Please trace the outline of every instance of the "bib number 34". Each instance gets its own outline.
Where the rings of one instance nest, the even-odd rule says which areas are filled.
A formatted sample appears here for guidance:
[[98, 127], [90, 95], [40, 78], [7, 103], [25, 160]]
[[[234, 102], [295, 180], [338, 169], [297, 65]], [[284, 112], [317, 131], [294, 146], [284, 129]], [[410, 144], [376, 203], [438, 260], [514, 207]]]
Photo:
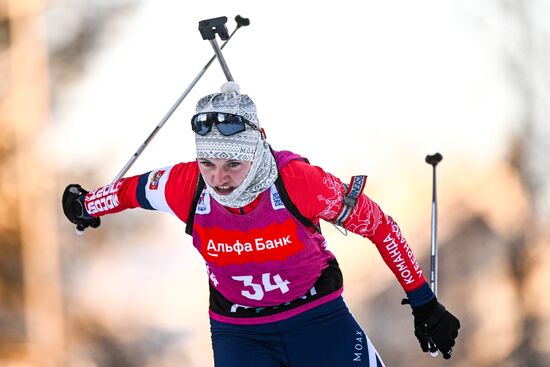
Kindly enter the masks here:
[[279, 274], [277, 274], [271, 277], [271, 273], [264, 273], [261, 277], [261, 284], [254, 282], [254, 278], [252, 275], [242, 276], [233, 276], [232, 279], [242, 282], [244, 287], [250, 287], [251, 291], [247, 289], [240, 292], [245, 297], [254, 300], [262, 300], [266, 292], [278, 290], [283, 294], [289, 291], [288, 283], [289, 285], [291, 283], [287, 280], [283, 280]]

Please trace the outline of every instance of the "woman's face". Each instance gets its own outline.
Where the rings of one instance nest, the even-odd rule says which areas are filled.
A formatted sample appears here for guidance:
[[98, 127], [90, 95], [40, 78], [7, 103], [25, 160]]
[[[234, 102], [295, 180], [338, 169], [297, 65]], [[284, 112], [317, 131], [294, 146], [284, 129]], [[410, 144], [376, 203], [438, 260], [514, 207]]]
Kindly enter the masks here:
[[211, 158], [207, 159], [203, 158], [198, 158], [198, 165], [202, 176], [209, 185], [220, 195], [227, 195], [234, 191], [245, 179], [251, 167], [252, 162], [235, 160], [229, 160], [218, 158]]

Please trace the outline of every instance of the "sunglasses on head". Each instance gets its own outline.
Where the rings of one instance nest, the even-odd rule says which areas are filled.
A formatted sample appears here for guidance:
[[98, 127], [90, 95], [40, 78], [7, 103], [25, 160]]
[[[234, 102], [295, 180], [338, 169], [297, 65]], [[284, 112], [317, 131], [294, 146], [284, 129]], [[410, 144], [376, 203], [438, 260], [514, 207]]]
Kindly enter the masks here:
[[217, 112], [198, 113], [192, 117], [191, 122], [192, 130], [199, 135], [204, 136], [212, 130], [212, 126], [215, 125], [220, 133], [225, 136], [231, 136], [246, 130], [247, 125], [254, 130], [261, 131], [250, 122], [241, 116], [233, 114]]

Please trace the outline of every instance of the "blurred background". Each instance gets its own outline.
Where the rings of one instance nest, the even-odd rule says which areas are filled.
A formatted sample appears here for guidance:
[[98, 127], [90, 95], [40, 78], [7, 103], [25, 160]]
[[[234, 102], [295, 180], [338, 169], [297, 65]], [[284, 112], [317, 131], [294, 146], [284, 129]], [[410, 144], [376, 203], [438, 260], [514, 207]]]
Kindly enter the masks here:
[[[438, 167], [439, 233], [439, 298], [463, 323], [453, 359], [444, 362], [421, 353], [415, 338], [409, 308], [399, 305], [404, 293], [370, 242], [350, 233], [346, 238], [327, 223], [322, 228], [344, 272], [347, 303], [389, 366], [550, 366], [550, 355], [550, 97], [550, 2], [542, 0], [391, 0], [298, 2], [126, 0], [0, 0], [0, 366], [118, 366], [211, 366], [206, 271], [181, 222], [165, 214], [135, 209], [103, 219], [102, 227], [78, 236], [61, 211], [60, 198], [66, 184], [77, 183], [90, 190], [110, 182], [214, 53], [197, 31], [198, 20], [225, 15], [231, 32], [236, 14], [250, 18], [251, 25], [238, 31], [223, 52], [234, 78], [256, 103], [261, 122], [274, 149], [291, 149], [345, 181], [353, 174], [370, 175], [365, 192], [399, 223], [429, 277], [432, 171], [423, 158], [438, 151], [445, 157]], [[194, 159], [194, 138], [188, 127], [196, 101], [205, 94], [216, 92], [225, 80], [219, 64], [214, 63], [128, 174], [132, 175]]]

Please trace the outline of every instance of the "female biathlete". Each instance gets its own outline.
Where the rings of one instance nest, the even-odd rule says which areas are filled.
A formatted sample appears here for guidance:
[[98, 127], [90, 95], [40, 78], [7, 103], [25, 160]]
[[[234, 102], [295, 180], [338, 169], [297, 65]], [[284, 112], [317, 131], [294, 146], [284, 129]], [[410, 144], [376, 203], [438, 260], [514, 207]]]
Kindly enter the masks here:
[[90, 192], [77, 185], [68, 185], [63, 195], [63, 208], [68, 220], [82, 228], [99, 226], [101, 216], [137, 207], [168, 212], [185, 222], [194, 245], [206, 262], [210, 291], [209, 310], [215, 367], [307, 367], [384, 366], [383, 361], [365, 333], [348, 309], [342, 297], [343, 285], [342, 274], [335, 257], [329, 250], [319, 227], [320, 220], [331, 222], [372, 241], [406, 293], [414, 318], [415, 334], [424, 352], [440, 350], [445, 359], [450, 359], [460, 325], [459, 321], [440, 304], [429, 287], [408, 243], [394, 220], [363, 192], [366, 176], [354, 176], [348, 185], [321, 168], [310, 164], [307, 159], [288, 151], [272, 151], [258, 120], [255, 103], [246, 95], [241, 93], [237, 84], [230, 81], [222, 86], [222, 91], [199, 99], [191, 124], [195, 136], [197, 159], [120, 180]]

